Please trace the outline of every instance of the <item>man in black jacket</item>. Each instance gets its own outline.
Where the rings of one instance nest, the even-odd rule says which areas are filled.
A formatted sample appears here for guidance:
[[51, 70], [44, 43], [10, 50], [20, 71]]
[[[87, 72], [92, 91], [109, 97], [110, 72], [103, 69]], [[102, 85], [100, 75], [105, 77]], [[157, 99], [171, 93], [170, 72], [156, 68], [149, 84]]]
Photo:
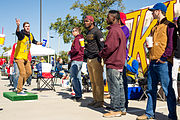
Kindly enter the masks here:
[[104, 45], [104, 41], [102, 32], [94, 25], [94, 18], [91, 16], [86, 16], [86, 17], [84, 20], [85, 28], [88, 30], [86, 38], [87, 42], [87, 43], [85, 46], [85, 55], [87, 58], [87, 65], [90, 78], [93, 94], [93, 99], [94, 99], [92, 103], [89, 104], [87, 104], [96, 108], [98, 107], [102, 107], [104, 102], [104, 90], [103, 73], [103, 67], [101, 64], [101, 59], [99, 56], [99, 52], [103, 49]]

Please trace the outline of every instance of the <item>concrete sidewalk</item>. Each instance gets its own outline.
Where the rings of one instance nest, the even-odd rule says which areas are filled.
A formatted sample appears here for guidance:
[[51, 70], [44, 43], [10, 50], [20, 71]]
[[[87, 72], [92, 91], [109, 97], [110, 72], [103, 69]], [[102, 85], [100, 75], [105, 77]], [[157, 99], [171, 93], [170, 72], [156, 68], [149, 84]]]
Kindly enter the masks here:
[[[92, 93], [84, 93], [83, 96], [83, 100], [80, 102], [75, 102], [70, 99], [70, 92], [66, 89], [59, 86], [56, 86], [56, 92], [49, 90], [44, 91], [40, 92], [36, 90], [37, 86], [36, 85], [36, 81], [34, 78], [32, 81], [32, 85], [27, 87], [23, 86], [30, 92], [38, 94], [38, 100], [20, 101], [11, 101], [6, 98], [3, 97], [3, 92], [9, 92], [11, 87], [6, 87], [9, 83], [9, 81], [6, 76], [0, 76], [0, 87], [1, 91], [0, 102], [0, 108], [4, 108], [3, 109], [0, 113], [0, 120], [108, 120], [135, 120], [137, 116], [142, 115], [144, 112], [146, 106], [147, 100], [143, 101], [131, 100], [129, 102], [129, 108], [126, 115], [121, 117], [107, 118], [103, 118], [102, 116], [106, 111], [106, 110], [102, 108], [94, 109], [96, 108], [87, 107], [87, 105], [92, 99]], [[163, 102], [158, 100], [157, 102], [156, 115], [157, 119], [160, 120], [167, 120], [168, 111], [166, 102]], [[180, 106], [177, 106], [177, 110], [178, 118], [180, 118]], [[105, 105], [109, 104], [111, 100], [107, 99], [109, 100], [105, 100]]]

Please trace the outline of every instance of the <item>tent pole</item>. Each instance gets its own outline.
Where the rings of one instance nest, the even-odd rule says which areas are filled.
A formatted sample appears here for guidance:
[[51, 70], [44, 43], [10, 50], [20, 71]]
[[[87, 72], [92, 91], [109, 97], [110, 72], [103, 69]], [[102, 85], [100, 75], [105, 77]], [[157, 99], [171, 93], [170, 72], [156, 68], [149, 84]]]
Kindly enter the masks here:
[[[49, 32], [48, 30], [47, 34], [48, 46], [49, 49]], [[49, 54], [48, 56], [48, 64], [49, 62]]]

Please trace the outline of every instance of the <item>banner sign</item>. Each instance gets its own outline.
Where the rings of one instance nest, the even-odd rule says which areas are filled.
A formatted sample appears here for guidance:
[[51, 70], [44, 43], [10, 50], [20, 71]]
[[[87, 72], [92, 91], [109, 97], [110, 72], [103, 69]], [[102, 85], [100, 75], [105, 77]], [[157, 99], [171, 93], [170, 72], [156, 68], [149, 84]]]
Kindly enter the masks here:
[[43, 43], [42, 46], [45, 47], [46, 46], [47, 40], [43, 39]]
[[[153, 15], [152, 14], [149, 10], [148, 12], [148, 8], [149, 7], [145, 8], [132, 12], [126, 14], [127, 18], [127, 25], [129, 28], [128, 23], [131, 23], [130, 29], [131, 33], [129, 47], [129, 55], [135, 58], [137, 58], [137, 56], [139, 56], [141, 63], [141, 65], [144, 75], [147, 70], [147, 66], [146, 50], [147, 50], [145, 46], [146, 46], [145, 44], [146, 36], [147, 38], [150, 34], [152, 28], [156, 25], [157, 21], [151, 17], [152, 18], [148, 17]], [[167, 9], [166, 16], [169, 21], [173, 21], [173, 19], [177, 13], [174, 12], [176, 11], [180, 12], [174, 8], [179, 8], [179, 0], [171, 0], [173, 1], [168, 1], [164, 3], [167, 7]], [[152, 20], [148, 23], [150, 24], [146, 27], [144, 23], [148, 21], [147, 20]], [[146, 28], [145, 30], [145, 26]]]

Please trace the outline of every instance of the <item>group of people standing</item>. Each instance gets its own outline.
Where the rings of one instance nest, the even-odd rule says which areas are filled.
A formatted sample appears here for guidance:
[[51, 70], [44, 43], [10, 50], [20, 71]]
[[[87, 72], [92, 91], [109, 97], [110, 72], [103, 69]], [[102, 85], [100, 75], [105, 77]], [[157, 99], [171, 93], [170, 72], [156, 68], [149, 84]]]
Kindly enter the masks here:
[[[76, 95], [71, 98], [77, 101], [82, 100], [82, 91], [81, 70], [83, 62], [84, 57], [88, 58], [87, 59], [87, 66], [92, 88], [93, 97], [93, 101], [87, 105], [97, 108], [103, 106], [104, 102], [104, 93], [103, 70], [103, 64], [106, 64], [107, 73], [107, 77], [108, 87], [110, 95], [110, 112], [103, 114], [103, 117], [115, 117], [123, 115], [126, 115], [127, 105], [127, 85], [126, 87], [127, 81], [123, 77], [124, 69], [129, 68], [132, 64], [132, 62], [130, 66], [126, 66], [126, 62], [127, 64], [131, 58], [128, 54], [126, 46], [129, 35], [129, 31], [125, 23], [126, 18], [125, 14], [115, 10], [110, 10], [106, 19], [108, 26], [107, 28], [109, 31], [105, 41], [101, 31], [95, 26], [95, 22], [93, 16], [86, 16], [84, 20], [84, 25], [88, 32], [86, 34], [86, 43], [84, 42], [84, 38], [81, 34], [81, 30], [80, 27], [73, 27], [72, 33], [75, 38], [72, 44], [71, 49], [68, 54], [71, 58], [71, 64], [70, 73], [72, 80], [72, 85]], [[147, 104], [146, 111], [144, 115], [138, 117], [137, 120], [143, 120], [155, 118], [156, 99], [157, 87], [158, 83], [160, 82], [167, 98], [167, 101], [169, 113], [168, 118], [173, 120], [177, 120], [176, 107], [176, 99], [172, 85], [172, 67], [173, 64], [172, 59], [175, 52], [174, 61], [176, 66], [175, 67], [179, 66], [179, 48], [179, 36], [177, 37], [177, 30], [174, 24], [167, 20], [166, 16], [166, 12], [167, 8], [163, 3], [157, 3], [153, 8], [149, 9], [152, 13], [153, 17], [159, 21], [152, 30], [151, 35], [153, 38], [153, 47], [149, 48], [148, 46], [150, 57], [150, 63], [147, 74], [148, 74], [147, 81], [148, 90], [147, 91], [148, 99]], [[15, 63], [18, 65], [19, 75], [17, 87], [17, 94], [20, 95], [27, 94], [22, 91], [23, 85], [27, 79], [32, 73], [28, 57], [31, 45], [31, 42], [42, 46], [42, 42], [37, 42], [30, 31], [30, 25], [27, 21], [23, 25], [23, 30], [21, 31], [19, 30], [20, 20], [16, 19], [17, 28], [16, 33], [18, 40], [14, 56]], [[173, 78], [177, 80], [177, 73]]]
[[[127, 56], [128, 52], [126, 46], [129, 35], [129, 30], [125, 24], [126, 17], [124, 13], [114, 10], [110, 10], [106, 19], [109, 26], [107, 28], [109, 31], [105, 42], [102, 32], [95, 26], [95, 22], [93, 16], [86, 16], [84, 20], [84, 25], [87, 30], [86, 37], [86, 42], [84, 45], [84, 37], [80, 33], [80, 28], [78, 27], [73, 28], [72, 33], [75, 38], [72, 45], [70, 52], [68, 53], [71, 57], [71, 64], [70, 73], [72, 80], [72, 85], [76, 95], [71, 98], [77, 101], [82, 100], [82, 88], [81, 73], [81, 69], [84, 56], [87, 60], [87, 66], [92, 88], [93, 97], [93, 101], [87, 105], [97, 108], [103, 107], [104, 103], [104, 92], [103, 69], [103, 65], [106, 64], [107, 74], [107, 79], [109, 92], [111, 97], [111, 101], [110, 112], [103, 115], [104, 117], [108, 117], [126, 115], [126, 110], [128, 101], [127, 100], [127, 95], [125, 93], [124, 83], [128, 84], [123, 80], [123, 72], [125, 65], [126, 60], [132, 64], [133, 58]], [[129, 69], [132, 65], [128, 66]], [[126, 87], [127, 90], [127, 84]]]
[[[107, 28], [109, 31], [105, 41], [102, 32], [95, 25], [94, 18], [91, 16], [86, 16], [84, 20], [84, 25], [88, 32], [86, 34], [86, 42], [84, 46], [84, 37], [80, 33], [80, 27], [75, 27], [72, 32], [75, 38], [72, 44], [71, 51], [68, 53], [71, 57], [72, 62], [71, 67], [71, 72], [72, 82], [73, 88], [75, 92], [75, 97], [71, 97], [77, 101], [79, 101], [82, 97], [82, 92], [81, 69], [83, 60], [83, 56], [87, 58], [87, 66], [91, 83], [93, 96], [93, 100], [91, 103], [87, 104], [96, 108], [102, 107], [104, 103], [104, 93], [103, 70], [103, 63], [106, 64], [107, 76], [108, 87], [110, 95], [110, 112], [103, 114], [103, 117], [115, 117], [123, 115], [126, 115], [127, 105], [128, 107], [127, 94], [127, 78], [123, 79], [125, 74], [127, 75], [133, 72], [133, 75], [138, 74], [138, 63], [135, 59], [128, 55], [127, 47], [127, 42], [129, 35], [129, 31], [125, 23], [126, 18], [124, 13], [114, 10], [110, 10], [106, 19], [108, 26]], [[147, 84], [148, 88], [147, 92], [148, 98], [146, 110], [145, 114], [136, 118], [140, 120], [154, 119], [155, 117], [157, 86], [160, 82], [163, 89], [167, 98], [167, 101], [169, 113], [168, 118], [173, 120], [177, 120], [176, 105], [177, 96], [175, 97], [174, 90], [172, 86], [172, 81], [174, 78], [177, 81], [177, 69], [179, 66], [179, 55], [180, 51], [179, 42], [179, 36], [177, 30], [177, 28], [175, 24], [167, 20], [166, 15], [167, 7], [162, 3], [157, 3], [153, 8], [149, 8], [150, 11], [152, 11], [153, 18], [158, 20], [157, 24], [153, 28], [150, 36], [152, 36], [153, 40], [153, 47], [147, 47], [149, 51], [150, 57], [150, 64], [148, 68], [147, 75]], [[173, 57], [177, 68], [175, 69], [176, 73], [172, 80], [172, 75]], [[135, 65], [135, 69], [126, 74], [126, 69], [131, 69], [132, 64]], [[131, 79], [135, 76], [129, 75]], [[176, 82], [176, 90], [177, 88], [177, 84]], [[178, 26], [180, 23], [178, 21]]]

